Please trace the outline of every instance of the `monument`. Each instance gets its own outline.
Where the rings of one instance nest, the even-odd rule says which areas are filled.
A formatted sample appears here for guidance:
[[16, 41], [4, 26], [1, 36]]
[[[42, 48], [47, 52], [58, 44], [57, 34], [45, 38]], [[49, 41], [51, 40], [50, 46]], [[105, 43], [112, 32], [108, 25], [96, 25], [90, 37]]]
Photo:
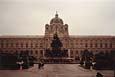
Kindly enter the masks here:
[[46, 59], [45, 57], [44, 62], [53, 63], [64, 63], [69, 62], [70, 59], [67, 58], [69, 58], [68, 54], [68, 50], [66, 49], [62, 49], [61, 46], [62, 48], [62, 44], [59, 38], [58, 37], [57, 33], [56, 32], [53, 36], [53, 39], [50, 45], [51, 45], [51, 49], [46, 49], [45, 51], [45, 55]]

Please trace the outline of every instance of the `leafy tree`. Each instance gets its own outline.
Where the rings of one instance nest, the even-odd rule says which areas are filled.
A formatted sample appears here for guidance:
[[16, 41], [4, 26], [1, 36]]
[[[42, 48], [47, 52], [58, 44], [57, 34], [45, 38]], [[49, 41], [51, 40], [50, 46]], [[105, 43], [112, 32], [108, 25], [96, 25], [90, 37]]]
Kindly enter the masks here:
[[114, 63], [112, 63], [113, 61], [112, 62], [112, 57], [113, 53], [109, 53], [105, 52], [107, 53], [99, 52], [101, 53], [97, 53], [95, 56], [95, 60], [96, 64], [94, 65], [95, 69], [112, 69], [112, 67]]
[[114, 77], [115, 77], [115, 49], [111, 51], [110, 55], [112, 66], [112, 67], [114, 71]]
[[90, 69], [90, 67], [92, 64], [93, 53], [88, 51], [87, 49], [85, 50], [81, 53], [81, 59], [80, 64], [83, 65], [84, 64], [86, 68]]

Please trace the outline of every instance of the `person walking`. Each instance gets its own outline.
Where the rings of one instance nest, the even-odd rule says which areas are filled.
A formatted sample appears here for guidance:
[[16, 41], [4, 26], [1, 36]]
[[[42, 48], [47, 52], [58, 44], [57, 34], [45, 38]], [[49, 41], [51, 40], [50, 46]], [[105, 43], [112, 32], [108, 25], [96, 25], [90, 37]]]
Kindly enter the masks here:
[[41, 66], [43, 70], [44, 68], [44, 63], [41, 63]]
[[38, 63], [38, 69], [42, 68], [41, 67], [41, 63]]

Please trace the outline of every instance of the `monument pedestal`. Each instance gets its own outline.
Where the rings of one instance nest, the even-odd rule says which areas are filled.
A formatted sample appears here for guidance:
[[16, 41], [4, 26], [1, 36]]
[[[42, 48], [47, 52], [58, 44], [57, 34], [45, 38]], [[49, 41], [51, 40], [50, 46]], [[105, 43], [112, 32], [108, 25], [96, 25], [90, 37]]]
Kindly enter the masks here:
[[44, 58], [41, 60], [45, 63], [47, 63], [50, 64], [48, 63], [53, 64], [66, 64], [73, 63], [74, 59], [72, 58]]

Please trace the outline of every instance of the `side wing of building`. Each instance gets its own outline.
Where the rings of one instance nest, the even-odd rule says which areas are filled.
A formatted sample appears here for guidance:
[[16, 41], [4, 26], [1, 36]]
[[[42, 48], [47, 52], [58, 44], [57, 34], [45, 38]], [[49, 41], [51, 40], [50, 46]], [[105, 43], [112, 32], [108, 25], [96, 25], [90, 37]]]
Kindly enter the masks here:
[[[19, 36], [21, 37], [17, 36], [1, 36], [0, 39], [0, 53], [19, 53], [27, 51], [29, 52], [29, 55], [34, 56], [39, 58], [40, 57], [45, 57], [44, 54], [44, 50], [48, 48], [51, 48], [51, 46], [50, 46], [52, 38], [46, 38], [43, 36]], [[67, 38], [60, 38], [61, 41], [63, 45], [62, 49], [68, 49], [69, 56], [72, 58], [77, 57], [75, 56], [80, 56], [81, 52], [85, 50], [86, 48], [89, 51], [93, 52], [95, 54], [99, 52], [109, 52], [113, 50], [115, 50], [115, 36], [71, 36]]]
[[71, 57], [79, 56], [81, 52], [85, 50], [86, 49], [89, 51], [93, 52], [95, 54], [101, 52], [109, 52], [113, 50], [115, 50], [115, 36], [70, 36], [69, 44], [69, 48], [71, 52], [70, 51]]
[[0, 53], [13, 53], [11, 54], [18, 53], [22, 53], [26, 51], [28, 51], [30, 56], [42, 57], [43, 53], [44, 45], [44, 40], [43, 36], [0, 36]]

